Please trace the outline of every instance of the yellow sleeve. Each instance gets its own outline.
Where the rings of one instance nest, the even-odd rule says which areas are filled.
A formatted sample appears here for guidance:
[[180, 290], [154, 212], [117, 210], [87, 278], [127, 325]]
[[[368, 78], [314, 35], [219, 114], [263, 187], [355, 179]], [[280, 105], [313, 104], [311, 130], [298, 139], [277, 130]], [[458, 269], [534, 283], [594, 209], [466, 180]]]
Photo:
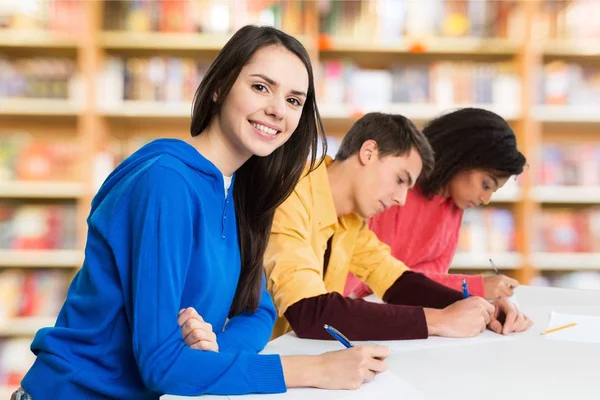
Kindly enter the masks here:
[[409, 269], [405, 264], [392, 256], [389, 247], [378, 239], [374, 232], [370, 230], [366, 222], [363, 222], [358, 234], [355, 249], [351, 261], [350, 269], [356, 276], [370, 287], [374, 294], [381, 298], [391, 286], [403, 273]]
[[295, 190], [286, 201], [276, 210], [269, 240], [264, 257], [264, 262], [267, 279], [267, 288], [271, 294], [279, 316], [283, 316], [288, 307], [303, 299], [328, 293], [322, 277], [323, 268], [311, 245], [311, 228], [310, 207], [306, 206]]

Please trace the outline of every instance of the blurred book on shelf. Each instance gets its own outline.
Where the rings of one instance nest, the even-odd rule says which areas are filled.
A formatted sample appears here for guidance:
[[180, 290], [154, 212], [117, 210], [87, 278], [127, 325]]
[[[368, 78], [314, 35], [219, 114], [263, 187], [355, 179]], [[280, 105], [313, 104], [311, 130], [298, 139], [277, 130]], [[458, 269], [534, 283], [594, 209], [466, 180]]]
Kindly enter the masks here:
[[543, 68], [543, 78], [542, 87], [540, 91], [542, 95], [540, 100], [541, 104], [566, 106], [567, 105], [579, 105], [583, 106], [600, 105], [600, 68], [580, 65], [575, 63], [569, 63], [557, 60], [545, 64]]
[[593, 143], [557, 143], [545, 142], [540, 149], [540, 163], [538, 183], [542, 185], [571, 186], [600, 186], [600, 145]]
[[11, 320], [17, 318], [33, 317], [54, 318], [58, 315], [66, 295], [68, 285], [67, 274], [60, 270], [37, 270], [33, 271], [25, 270], [5, 269], [0, 271], [0, 296], [1, 300], [0, 321], [2, 325]]
[[163, 57], [141, 58], [127, 58], [109, 57], [99, 81], [99, 99], [102, 106], [109, 107], [119, 104], [124, 101], [141, 101], [191, 104], [196, 90], [208, 68], [210, 62], [188, 58]]
[[516, 251], [516, 241], [514, 216], [510, 210], [498, 207], [488, 207], [484, 209], [469, 209], [465, 211], [460, 231], [457, 249], [457, 253], [470, 253], [479, 255], [489, 253], [506, 253]]
[[[538, 218], [538, 234], [534, 239], [534, 249], [539, 252], [560, 253], [575, 253], [600, 252], [600, 209], [595, 208], [581, 210], [567, 209], [543, 209]], [[573, 264], [573, 268], [578, 267]]]
[[77, 244], [76, 225], [76, 208], [74, 203], [56, 204], [37, 204], [28, 202], [10, 201], [1, 201], [0, 206], [0, 249], [17, 250], [75, 249]]
[[248, 23], [273, 26], [292, 34], [302, 34], [304, 29], [305, 2], [292, 1], [239, 0], [233, 1], [211, 0], [127, 0], [104, 2], [103, 26], [105, 30], [138, 32], [189, 33], [231, 33]]
[[78, 178], [78, 157], [77, 153], [78, 147], [76, 140], [71, 141], [54, 139], [39, 139], [28, 133], [18, 133], [7, 131], [0, 131], [0, 181], [72, 181]]
[[13, 59], [5, 57], [0, 54], [0, 98], [33, 98], [66, 99], [72, 98], [78, 78], [76, 73], [75, 60], [67, 58], [47, 58], [39, 57], [17, 58]]
[[84, 18], [84, 2], [79, 0], [3, 0], [0, 5], [0, 29], [28, 30], [27, 31], [39, 29], [68, 33], [77, 32], [81, 31]]
[[518, 112], [518, 104], [514, 100], [520, 96], [520, 84], [513, 65], [502, 63], [439, 62], [426, 65], [411, 64], [394, 65], [388, 70], [363, 69], [348, 60], [326, 60], [319, 65], [319, 73], [322, 78], [319, 100], [320, 104], [347, 104], [356, 110], [364, 112], [382, 109], [391, 104], [404, 103], [431, 105], [448, 108], [463, 105], [483, 105], [496, 107], [509, 113]]
[[537, 26], [539, 33], [545, 37], [553, 39], [581, 39], [600, 38], [600, 27], [597, 20], [600, 13], [600, 3], [596, 0], [555, 0], [542, 2], [540, 6], [541, 11]]
[[35, 360], [35, 355], [30, 351], [31, 342], [31, 338], [12, 338], [0, 341], [0, 387], [10, 387], [15, 388], [19, 387], [21, 381]]
[[516, 1], [467, 0], [433, 0], [423, 1], [401, 0], [359, 1], [341, 1], [331, 0], [319, 2], [321, 33], [331, 37], [353, 37], [363, 40], [368, 38], [375, 43], [396, 42], [405, 37], [420, 38], [445, 36], [450, 37], [492, 37], [521, 38], [523, 14]]

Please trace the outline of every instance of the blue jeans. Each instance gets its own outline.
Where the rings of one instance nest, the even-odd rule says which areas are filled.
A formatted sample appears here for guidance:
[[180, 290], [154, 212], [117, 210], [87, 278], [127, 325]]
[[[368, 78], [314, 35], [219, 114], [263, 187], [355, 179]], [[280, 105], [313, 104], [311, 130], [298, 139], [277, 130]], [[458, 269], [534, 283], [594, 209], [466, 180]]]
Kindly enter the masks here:
[[20, 387], [17, 391], [12, 394], [11, 399], [12, 400], [33, 400], [33, 398], [21, 388]]

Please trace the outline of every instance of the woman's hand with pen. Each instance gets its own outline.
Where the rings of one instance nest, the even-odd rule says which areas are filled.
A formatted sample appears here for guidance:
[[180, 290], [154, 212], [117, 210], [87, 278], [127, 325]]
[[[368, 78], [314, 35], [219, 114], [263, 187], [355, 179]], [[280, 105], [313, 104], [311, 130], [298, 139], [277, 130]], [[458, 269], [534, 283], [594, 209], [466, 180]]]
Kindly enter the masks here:
[[519, 282], [513, 279], [503, 275], [493, 275], [495, 276], [484, 277], [484, 298], [491, 300], [495, 300], [506, 297], [509, 297], [513, 295], [514, 288], [516, 288], [519, 284]]
[[213, 332], [211, 324], [203, 320], [203, 319], [194, 308], [190, 307], [179, 311], [178, 319], [178, 323], [181, 328], [181, 333], [186, 345], [193, 349], [194, 349], [218, 352], [219, 349], [215, 333]]
[[316, 356], [282, 356], [282, 362], [286, 384], [289, 387], [311, 386], [331, 390], [351, 390], [358, 389], [363, 383], [371, 380], [378, 374], [387, 370], [387, 364], [385, 360], [389, 355], [389, 348], [385, 346], [356, 346], [348, 349], [329, 352]]

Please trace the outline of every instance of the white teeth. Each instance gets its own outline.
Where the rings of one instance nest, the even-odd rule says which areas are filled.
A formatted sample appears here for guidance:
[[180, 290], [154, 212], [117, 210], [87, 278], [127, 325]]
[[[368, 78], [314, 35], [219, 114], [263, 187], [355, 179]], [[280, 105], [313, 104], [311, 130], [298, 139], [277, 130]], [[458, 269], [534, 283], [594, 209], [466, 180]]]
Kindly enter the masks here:
[[278, 131], [274, 129], [270, 128], [260, 124], [253, 122], [252, 125], [257, 129], [261, 130], [261, 131], [271, 135], [276, 135]]

